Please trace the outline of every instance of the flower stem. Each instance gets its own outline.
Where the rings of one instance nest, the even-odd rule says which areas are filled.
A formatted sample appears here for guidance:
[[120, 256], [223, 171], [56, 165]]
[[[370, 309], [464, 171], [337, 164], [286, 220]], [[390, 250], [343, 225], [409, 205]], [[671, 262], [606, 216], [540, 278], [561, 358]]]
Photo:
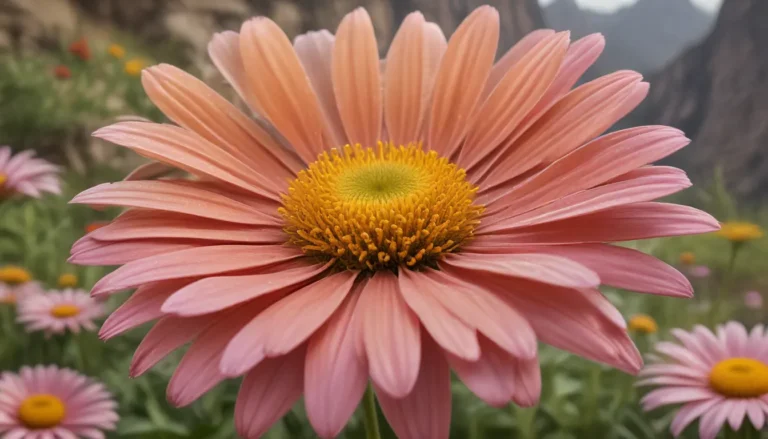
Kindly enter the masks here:
[[719, 318], [723, 313], [727, 313], [728, 294], [733, 273], [735, 266], [735, 262], [742, 243], [736, 242], [731, 244], [728, 265], [719, 285], [718, 292], [716, 299], [712, 304], [711, 309], [711, 315], [712, 323], [715, 324], [719, 323]]
[[381, 439], [378, 422], [378, 417], [376, 409], [376, 404], [374, 392], [371, 386], [368, 387], [363, 398], [364, 423], [366, 434], [366, 439]]

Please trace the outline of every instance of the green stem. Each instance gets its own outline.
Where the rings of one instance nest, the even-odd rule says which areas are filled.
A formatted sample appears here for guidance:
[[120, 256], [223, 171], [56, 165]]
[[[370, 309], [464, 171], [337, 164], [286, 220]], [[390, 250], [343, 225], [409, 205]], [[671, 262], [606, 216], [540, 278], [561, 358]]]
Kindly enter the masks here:
[[379, 429], [375, 397], [372, 387], [369, 385], [365, 392], [363, 399], [364, 423], [366, 434], [366, 439], [381, 439], [381, 435]]
[[727, 315], [728, 310], [727, 309], [729, 293], [728, 293], [735, 265], [735, 262], [742, 243], [736, 242], [731, 245], [727, 268], [719, 285], [717, 297], [716, 298], [711, 305], [710, 316], [713, 324], [719, 323], [720, 315]]
[[517, 420], [517, 424], [521, 439], [535, 439], [536, 437], [535, 420], [537, 411], [537, 407], [526, 408], [520, 407], [512, 406], [513, 414]]

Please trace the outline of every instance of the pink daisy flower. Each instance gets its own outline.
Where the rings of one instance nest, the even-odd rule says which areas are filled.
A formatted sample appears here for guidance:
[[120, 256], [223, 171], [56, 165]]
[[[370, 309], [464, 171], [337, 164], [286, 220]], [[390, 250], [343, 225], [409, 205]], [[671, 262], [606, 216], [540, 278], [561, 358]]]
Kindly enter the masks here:
[[29, 332], [44, 331], [47, 335], [63, 333], [67, 330], [77, 334], [83, 329], [89, 331], [96, 331], [94, 320], [104, 315], [103, 305], [95, 300], [86, 291], [71, 289], [58, 290], [51, 290], [44, 294], [31, 295], [19, 302], [17, 320], [24, 325]]
[[407, 16], [381, 63], [371, 21], [363, 8], [346, 15], [335, 35], [327, 31], [310, 32], [291, 42], [275, 23], [263, 16], [245, 22], [240, 31], [217, 34], [209, 45], [212, 60], [254, 112], [250, 119], [199, 80], [167, 64], [144, 69], [141, 80], [149, 96], [177, 125], [123, 122], [98, 130], [96, 136], [125, 146], [150, 159], [187, 171], [194, 179], [132, 180], [97, 186], [78, 195], [73, 203], [122, 206], [130, 209], [108, 225], [88, 234], [73, 246], [71, 262], [88, 265], [123, 265], [93, 286], [94, 297], [138, 287], [132, 297], [109, 317], [100, 332], [107, 339], [145, 322], [159, 319], [136, 351], [130, 374], [141, 375], [174, 349], [193, 341], [168, 385], [168, 399], [178, 406], [189, 404], [225, 378], [245, 375], [235, 412], [237, 431], [245, 438], [259, 437], [303, 395], [310, 423], [322, 438], [337, 436], [360, 401], [370, 378], [384, 414], [400, 438], [447, 438], [450, 424], [450, 368], [486, 403], [532, 405], [540, 398], [537, 340], [633, 373], [641, 368], [641, 358], [626, 331], [624, 319], [596, 288], [602, 283], [641, 292], [690, 297], [691, 284], [673, 268], [648, 255], [608, 243], [654, 237], [707, 232], [720, 227], [711, 216], [689, 207], [650, 201], [690, 186], [682, 170], [649, 164], [680, 149], [689, 142], [678, 129], [659, 126], [633, 128], [595, 138], [639, 104], [649, 87], [636, 72], [617, 72], [570, 90], [605, 47], [599, 34], [570, 43], [569, 33], [541, 30], [527, 36], [495, 63], [500, 20], [495, 8], [476, 8], [447, 42], [439, 27], [416, 12]]
[[641, 401], [646, 411], [668, 404], [683, 404], [671, 425], [671, 431], [676, 437], [692, 422], [700, 417], [699, 434], [702, 439], [714, 439], [727, 420], [732, 430], [739, 430], [746, 418], [758, 431], [763, 428], [768, 410], [768, 336], [763, 325], [756, 325], [749, 334], [741, 323], [733, 321], [717, 328], [717, 334], [700, 325], [690, 332], [676, 329], [671, 332], [681, 343], [662, 342], [655, 345], [660, 357], [652, 356], [653, 362], [641, 371], [642, 380], [637, 385], [653, 385], [662, 387], [648, 393]]
[[763, 305], [763, 297], [761, 293], [757, 291], [748, 291], [744, 296], [744, 300], [745, 306], [751, 309], [762, 309]]
[[45, 192], [60, 194], [59, 168], [47, 161], [36, 157], [34, 150], [25, 150], [13, 156], [9, 146], [2, 146], [0, 150], [0, 198], [17, 193], [38, 198]]
[[710, 276], [711, 272], [710, 268], [704, 265], [696, 265], [698, 266], [691, 267], [688, 271], [689, 276], [696, 278], [706, 278]]
[[70, 369], [61, 369], [54, 365], [46, 366], [39, 365], [34, 367], [22, 367], [19, 374], [4, 371], [0, 377], [0, 431], [5, 439], [26, 439], [43, 438], [70, 439], [78, 437], [85, 437], [91, 439], [104, 439], [104, 430], [113, 430], [119, 418], [115, 410], [117, 405], [110, 394], [103, 385]]
[[32, 281], [21, 284], [17, 284], [17, 285], [0, 282], [0, 303], [15, 305], [20, 301], [22, 301], [27, 297], [34, 296], [43, 293], [44, 290], [41, 284], [35, 281]]

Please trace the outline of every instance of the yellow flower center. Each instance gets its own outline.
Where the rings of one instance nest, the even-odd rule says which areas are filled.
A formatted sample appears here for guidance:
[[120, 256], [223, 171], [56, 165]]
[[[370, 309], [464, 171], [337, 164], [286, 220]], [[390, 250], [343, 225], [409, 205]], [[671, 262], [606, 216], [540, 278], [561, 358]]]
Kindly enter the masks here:
[[111, 44], [108, 49], [108, 53], [113, 57], [117, 59], [120, 59], [124, 57], [125, 53], [125, 49], [121, 46], [117, 44]]
[[764, 232], [760, 226], [756, 224], [745, 222], [727, 222], [721, 224], [721, 229], [715, 233], [720, 236], [734, 242], [743, 242], [758, 239], [764, 236]]
[[70, 273], [66, 273], [59, 276], [58, 280], [58, 284], [60, 288], [69, 288], [77, 286], [78, 282], [78, 277], [75, 275]]
[[645, 334], [649, 334], [654, 333], [658, 331], [658, 326], [655, 320], [651, 317], [647, 315], [643, 314], [639, 314], [632, 317], [629, 321], [628, 326], [630, 330], [636, 332]]
[[286, 223], [285, 229], [292, 243], [301, 247], [307, 254], [335, 260], [340, 268], [370, 270], [393, 269], [399, 266], [433, 265], [442, 255], [455, 251], [463, 242], [472, 237], [484, 207], [473, 203], [477, 188], [466, 181], [464, 171], [432, 151], [424, 151], [420, 145], [396, 146], [380, 142], [377, 148], [364, 148], [358, 145], [324, 153], [291, 183], [279, 211]]
[[725, 396], [740, 398], [750, 398], [768, 394], [768, 365], [760, 361], [749, 358], [730, 358], [717, 363], [712, 369], [709, 376], [709, 382], [712, 389]]
[[11, 305], [15, 305], [17, 303], [17, 299], [15, 294], [8, 292], [4, 295], [5, 296], [0, 297], [0, 303], [5, 304]]
[[71, 304], [61, 304], [53, 307], [50, 312], [51, 316], [58, 318], [66, 318], [75, 316], [79, 314], [81, 310], [78, 306]]
[[687, 265], [691, 265], [695, 263], [696, 257], [695, 259], [695, 254], [692, 252], [684, 252], [680, 254], [680, 262], [683, 264]]
[[0, 282], [3, 282], [7, 284], [14, 285], [25, 283], [31, 280], [31, 274], [26, 270], [18, 266], [8, 265], [6, 266], [0, 267]]
[[124, 68], [125, 72], [129, 75], [134, 76], [138, 76], [146, 65], [145, 61], [141, 59], [133, 59], [125, 63]]
[[41, 429], [50, 428], [59, 425], [65, 416], [66, 411], [64, 403], [58, 397], [48, 394], [38, 394], [27, 397], [20, 406], [18, 412], [18, 418], [25, 426], [31, 429]]
[[7, 175], [3, 173], [0, 173], [0, 187], [2, 187], [5, 183], [7, 180]]

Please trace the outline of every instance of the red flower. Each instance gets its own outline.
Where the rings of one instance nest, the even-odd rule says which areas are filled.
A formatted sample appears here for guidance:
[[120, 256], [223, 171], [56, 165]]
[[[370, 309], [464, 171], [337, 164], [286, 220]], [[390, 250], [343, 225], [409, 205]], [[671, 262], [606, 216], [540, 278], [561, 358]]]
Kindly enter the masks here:
[[87, 40], [85, 38], [81, 38], [81, 39], [74, 42], [70, 45], [69, 50], [72, 53], [77, 56], [81, 59], [85, 61], [89, 60], [91, 55]]
[[71, 77], [71, 70], [65, 65], [59, 65], [55, 67], [54, 71], [54, 75], [58, 78], [63, 79], [67, 79]]

